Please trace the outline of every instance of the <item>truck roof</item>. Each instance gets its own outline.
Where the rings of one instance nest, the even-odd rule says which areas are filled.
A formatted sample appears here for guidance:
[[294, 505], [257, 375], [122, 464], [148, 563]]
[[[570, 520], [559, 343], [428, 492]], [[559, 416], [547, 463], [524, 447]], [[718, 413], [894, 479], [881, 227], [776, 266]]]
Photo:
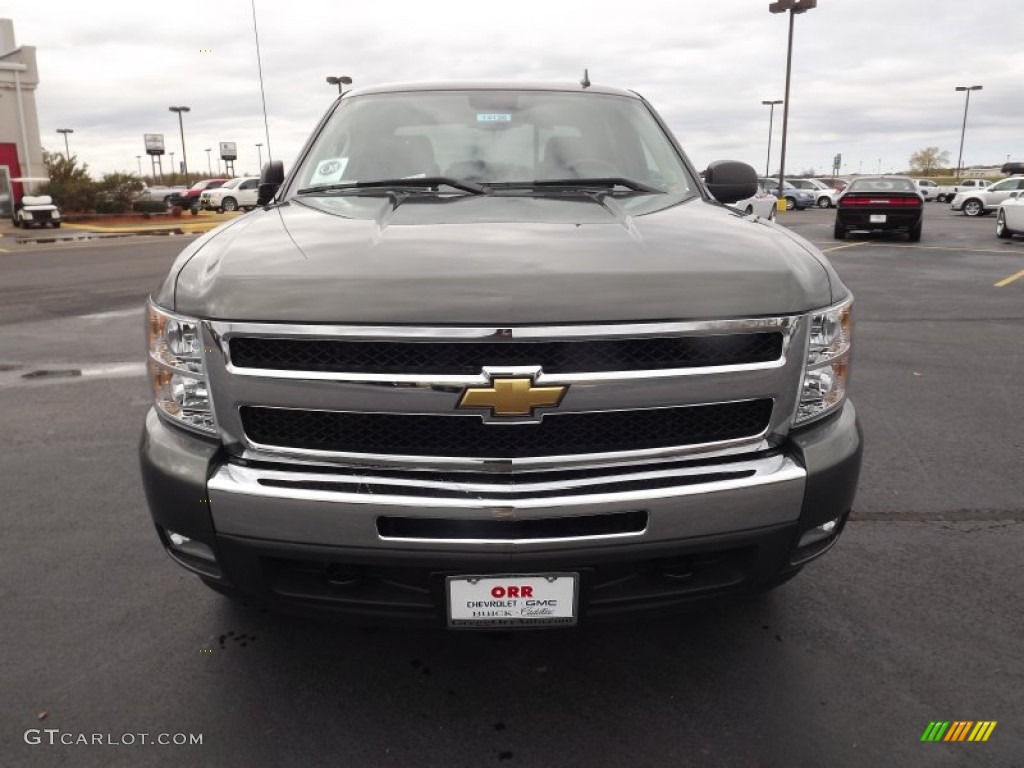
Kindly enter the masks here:
[[640, 99], [639, 95], [635, 92], [607, 86], [593, 85], [585, 88], [579, 83], [566, 83], [531, 81], [439, 81], [435, 82], [414, 82], [382, 84], [357, 88], [345, 93], [345, 97], [373, 94], [416, 91], [494, 90], [511, 91], [537, 91], [560, 92], [594, 93]]

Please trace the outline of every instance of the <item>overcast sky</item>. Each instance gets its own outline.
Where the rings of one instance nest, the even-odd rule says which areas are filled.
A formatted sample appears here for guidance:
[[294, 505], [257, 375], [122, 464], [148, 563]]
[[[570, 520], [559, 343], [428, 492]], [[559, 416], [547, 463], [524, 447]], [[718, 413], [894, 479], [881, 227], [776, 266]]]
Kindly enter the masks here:
[[[699, 168], [716, 159], [741, 159], [764, 171], [770, 110], [760, 101], [784, 97], [787, 17], [768, 13], [768, 0], [617, 0], [515, 0], [511, 2], [397, 0], [352, 3], [309, 0], [256, 0], [272, 155], [290, 166], [306, 137], [336, 94], [324, 76], [348, 74], [357, 86], [409, 80], [498, 79], [577, 81], [588, 66], [592, 82], [636, 90], [653, 102]], [[905, 170], [911, 152], [930, 145], [948, 151], [956, 163], [965, 99], [953, 86], [983, 84], [984, 91], [972, 93], [964, 152], [964, 165], [1024, 160], [1024, 0], [819, 0], [817, 9], [796, 17], [787, 171], [828, 173], [834, 155], [841, 152], [846, 173]], [[165, 133], [167, 148], [181, 158], [177, 119], [166, 107], [186, 104], [185, 131], [190, 171], [207, 170], [206, 148], [225, 140], [238, 143], [238, 173], [257, 171], [256, 142], [265, 142], [250, 0], [178, 3], [131, 0], [16, 0], [0, 5], [0, 15], [13, 18], [18, 44], [36, 46], [41, 80], [36, 98], [44, 147], [64, 151], [57, 128], [72, 128], [71, 150], [95, 172], [137, 169], [136, 156], [144, 153], [142, 133]], [[782, 114], [776, 107], [771, 170], [777, 171]]]

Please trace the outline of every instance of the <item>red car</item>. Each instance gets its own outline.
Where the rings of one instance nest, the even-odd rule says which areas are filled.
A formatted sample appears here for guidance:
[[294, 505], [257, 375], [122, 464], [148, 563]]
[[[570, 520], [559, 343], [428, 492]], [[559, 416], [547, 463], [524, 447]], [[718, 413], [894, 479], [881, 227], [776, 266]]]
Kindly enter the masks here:
[[193, 215], [197, 215], [199, 211], [199, 196], [205, 190], [219, 187], [225, 183], [227, 179], [222, 178], [218, 179], [209, 179], [197, 181], [193, 185], [183, 192], [179, 194], [172, 195], [169, 202], [173, 206], [190, 209]]

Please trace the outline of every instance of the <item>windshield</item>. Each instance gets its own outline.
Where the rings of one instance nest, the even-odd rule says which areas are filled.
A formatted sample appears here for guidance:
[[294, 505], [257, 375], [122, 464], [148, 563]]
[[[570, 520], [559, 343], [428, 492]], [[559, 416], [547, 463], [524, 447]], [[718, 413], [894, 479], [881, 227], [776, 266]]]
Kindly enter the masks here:
[[238, 186], [244, 179], [240, 177], [233, 179], [229, 180], [219, 187], [221, 189], [232, 189]]
[[624, 178], [677, 194], [697, 189], [664, 132], [642, 101], [627, 97], [589, 93], [483, 90], [402, 92], [357, 96], [341, 104], [324, 128], [298, 171], [296, 189], [382, 180], [446, 177], [453, 180], [489, 184], [571, 179]]

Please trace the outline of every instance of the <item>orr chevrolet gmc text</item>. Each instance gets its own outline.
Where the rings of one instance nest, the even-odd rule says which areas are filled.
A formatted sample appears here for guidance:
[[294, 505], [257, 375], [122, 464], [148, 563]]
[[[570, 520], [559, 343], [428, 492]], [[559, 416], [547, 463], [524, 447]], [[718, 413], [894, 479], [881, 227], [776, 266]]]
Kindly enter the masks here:
[[149, 364], [155, 403], [146, 420], [140, 448], [144, 486], [159, 536], [170, 557], [221, 592], [278, 607], [462, 627], [558, 626], [675, 607], [702, 599], [765, 589], [786, 580], [836, 542], [852, 507], [862, 451], [860, 427], [847, 393], [852, 339], [852, 296], [820, 252], [793, 232], [724, 205], [753, 195], [757, 174], [739, 162], [712, 163], [703, 183], [651, 105], [634, 93], [602, 87], [473, 83], [391, 86], [351, 91], [333, 103], [286, 178], [279, 162], [263, 170], [260, 207], [189, 244], [151, 300], [148, 315]]

